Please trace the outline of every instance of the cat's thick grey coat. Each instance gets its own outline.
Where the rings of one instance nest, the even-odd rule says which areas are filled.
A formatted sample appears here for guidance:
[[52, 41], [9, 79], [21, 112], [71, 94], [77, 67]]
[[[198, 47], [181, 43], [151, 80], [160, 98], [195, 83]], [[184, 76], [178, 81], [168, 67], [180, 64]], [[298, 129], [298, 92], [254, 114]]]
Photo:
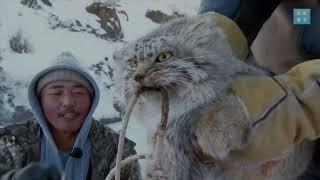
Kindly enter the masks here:
[[[117, 99], [125, 110], [134, 92], [141, 87], [163, 87], [169, 92], [170, 106], [169, 119], [165, 141], [161, 148], [162, 154], [159, 159], [162, 167], [161, 172], [167, 178], [154, 177], [158, 172], [154, 164], [151, 160], [147, 170], [147, 179], [194, 180], [249, 180], [253, 179], [278, 180], [295, 179], [305, 171], [312, 157], [313, 152], [312, 143], [305, 143], [295, 146], [274, 159], [279, 162], [265, 175], [260, 173], [261, 164], [234, 164], [228, 160], [228, 153], [232, 150], [239, 149], [246, 139], [254, 137], [254, 129], [250, 128], [252, 124], [241, 99], [228, 91], [229, 86], [235, 77], [241, 74], [267, 74], [264, 70], [238, 59], [232, 50], [223, 29], [214, 23], [217, 17], [214, 13], [191, 17], [185, 17], [173, 20], [161, 26], [152, 32], [116, 52], [113, 57], [118, 66], [116, 78]], [[134, 119], [140, 120], [148, 130], [150, 138], [155, 132], [160, 119], [161, 111], [161, 98], [159, 92], [145, 92], [141, 96], [133, 112]], [[194, 147], [201, 147], [201, 151], [213, 156], [220, 163], [209, 164], [199, 159]], [[209, 123], [201, 119], [207, 111], [215, 112]], [[208, 131], [201, 131], [201, 122], [215, 127]]]

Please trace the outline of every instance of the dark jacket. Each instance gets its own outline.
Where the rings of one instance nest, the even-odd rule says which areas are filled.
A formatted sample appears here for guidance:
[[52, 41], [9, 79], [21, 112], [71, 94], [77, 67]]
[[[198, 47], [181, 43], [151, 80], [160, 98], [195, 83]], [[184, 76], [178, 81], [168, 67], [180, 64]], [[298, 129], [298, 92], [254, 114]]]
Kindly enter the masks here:
[[[0, 128], [0, 177], [11, 170], [25, 167], [25, 166], [34, 161], [39, 161], [40, 155], [41, 132], [39, 126], [34, 119], [19, 124], [9, 125]], [[90, 131], [90, 138], [92, 143], [91, 166], [91, 172], [87, 173], [91, 175], [91, 180], [104, 180], [111, 169], [115, 166], [117, 149], [118, 139], [119, 135], [111, 129], [103, 125], [97, 121], [93, 121]], [[123, 168], [121, 172], [121, 179], [136, 180], [141, 179], [140, 172], [140, 165], [136, 162]], [[124, 158], [137, 153], [134, 149], [135, 143], [126, 139], [124, 149]]]

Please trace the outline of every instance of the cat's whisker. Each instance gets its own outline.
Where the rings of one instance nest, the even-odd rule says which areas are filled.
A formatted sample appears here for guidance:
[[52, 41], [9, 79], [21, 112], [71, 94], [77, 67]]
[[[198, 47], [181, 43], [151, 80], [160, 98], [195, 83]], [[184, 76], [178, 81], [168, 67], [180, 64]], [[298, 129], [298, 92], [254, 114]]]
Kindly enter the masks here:
[[184, 73], [172, 72], [166, 72], [168, 73], [163, 73], [162, 75], [168, 78], [169, 77], [174, 77], [176, 81], [177, 77], [179, 80], [179, 77], [182, 81], [186, 81], [187, 82], [191, 80], [192, 81], [194, 80], [190, 78], [190, 75]]
[[177, 86], [186, 87], [191, 87], [192, 85], [192, 84], [185, 81], [186, 80], [175, 79], [175, 80], [168, 83], [172, 84], [173, 83], [179, 85]]
[[190, 78], [193, 77], [188, 74], [178, 73], [175, 74], [171, 73], [167, 73], [169, 74], [165, 74], [169, 77], [174, 77], [178, 79], [180, 78], [180, 80], [188, 82], [190, 81], [195, 82], [193, 79], [194, 78]]

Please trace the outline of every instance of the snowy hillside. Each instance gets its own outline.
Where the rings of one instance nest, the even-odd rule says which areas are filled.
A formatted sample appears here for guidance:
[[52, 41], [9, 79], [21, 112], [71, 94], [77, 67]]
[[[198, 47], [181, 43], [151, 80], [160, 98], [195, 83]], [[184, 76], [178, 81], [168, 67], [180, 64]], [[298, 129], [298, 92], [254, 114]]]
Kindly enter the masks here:
[[[164, 17], [168, 18], [185, 14], [191, 15], [197, 13], [200, 0], [114, 0], [110, 1], [68, 0], [0, 0], [0, 118], [0, 122], [4, 122], [22, 120], [21, 117], [26, 118], [33, 117], [28, 111], [27, 90], [27, 86], [30, 79], [39, 71], [48, 66], [53, 58], [63, 51], [69, 51], [75, 55], [94, 77], [99, 84], [101, 91], [101, 101], [94, 115], [95, 119], [106, 121], [119, 117], [119, 113], [115, 109], [112, 102], [113, 88], [113, 67], [112, 52], [126, 42], [131, 41], [139, 37], [158, 26], [157, 20], [152, 20], [146, 17], [146, 12], [148, 17], [154, 17], [162, 13], [166, 14]], [[137, 152], [144, 152], [148, 150], [143, 138], [144, 132], [138, 124], [130, 123], [129, 128], [128, 137], [137, 143]], [[114, 129], [118, 129], [119, 123], [109, 125]]]

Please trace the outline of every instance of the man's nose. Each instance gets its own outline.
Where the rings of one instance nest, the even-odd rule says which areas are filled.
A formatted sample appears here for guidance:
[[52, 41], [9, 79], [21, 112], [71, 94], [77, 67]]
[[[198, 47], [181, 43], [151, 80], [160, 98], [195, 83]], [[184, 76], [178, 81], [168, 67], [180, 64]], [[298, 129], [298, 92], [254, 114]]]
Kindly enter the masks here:
[[73, 96], [68, 94], [62, 97], [62, 106], [66, 107], [75, 106], [75, 99], [72, 97]]

